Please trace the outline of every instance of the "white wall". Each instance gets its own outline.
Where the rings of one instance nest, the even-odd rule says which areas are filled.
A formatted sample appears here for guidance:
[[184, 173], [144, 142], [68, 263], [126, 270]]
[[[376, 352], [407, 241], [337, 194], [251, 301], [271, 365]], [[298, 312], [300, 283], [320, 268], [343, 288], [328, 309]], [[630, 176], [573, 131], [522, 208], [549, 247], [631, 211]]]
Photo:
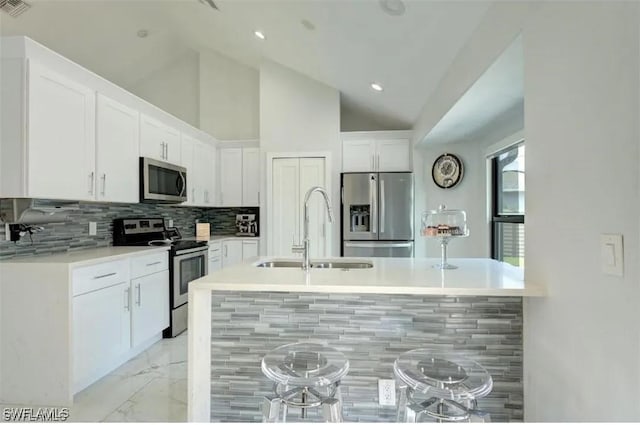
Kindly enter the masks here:
[[162, 69], [144, 78], [130, 89], [133, 93], [190, 124], [199, 127], [199, 61], [197, 52], [191, 52]]
[[[549, 297], [526, 301], [524, 319], [525, 421], [640, 421], [640, 312], [639, 255], [640, 216], [639, 183], [639, 15], [637, 2], [597, 2], [559, 2], [545, 5], [537, 16], [529, 22], [524, 32], [525, 74], [525, 127], [527, 152], [526, 231], [526, 281], [547, 285]], [[624, 236], [625, 270], [623, 278], [607, 276], [601, 273], [600, 233], [620, 233]]]
[[200, 80], [199, 113], [200, 129], [213, 135], [220, 140], [236, 140], [257, 139], [259, 135], [259, 91], [259, 74], [257, 70], [210, 50], [200, 52]]
[[[332, 204], [337, 214], [340, 206], [340, 187], [339, 175], [342, 164], [340, 133], [340, 112], [339, 91], [273, 62], [264, 62], [260, 68], [260, 145], [263, 162], [262, 173], [262, 193], [266, 193], [266, 155], [269, 153], [330, 151], [332, 170], [331, 174], [332, 186], [330, 193]], [[339, 219], [332, 226], [333, 255], [339, 255]], [[261, 200], [261, 223], [268, 223], [266, 196]], [[269, 244], [260, 244], [264, 249]]]
[[[424, 211], [437, 209], [440, 204], [446, 205], [448, 209], [462, 209], [466, 211], [470, 234], [468, 238], [455, 239], [449, 244], [448, 253], [449, 257], [490, 257], [488, 224], [486, 206], [487, 187], [486, 182], [486, 143], [471, 141], [470, 142], [454, 143], [419, 148], [414, 151], [414, 156], [420, 155], [420, 166], [415, 169], [416, 201], [416, 257], [440, 257], [440, 243], [436, 240], [420, 236], [420, 219]], [[431, 174], [431, 169], [435, 159], [444, 153], [456, 154], [462, 161], [464, 166], [464, 175], [462, 181], [452, 189], [442, 189], [434, 184]], [[456, 264], [453, 259], [451, 263]]]

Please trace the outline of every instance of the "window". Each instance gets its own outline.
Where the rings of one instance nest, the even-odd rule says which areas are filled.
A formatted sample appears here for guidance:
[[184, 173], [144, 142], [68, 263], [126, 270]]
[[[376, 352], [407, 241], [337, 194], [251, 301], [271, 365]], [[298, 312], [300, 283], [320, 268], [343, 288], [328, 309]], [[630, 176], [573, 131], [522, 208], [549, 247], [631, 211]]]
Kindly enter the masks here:
[[492, 167], [492, 258], [520, 267], [524, 267], [524, 236], [525, 200], [525, 147], [523, 143], [509, 148], [495, 156], [491, 161]]

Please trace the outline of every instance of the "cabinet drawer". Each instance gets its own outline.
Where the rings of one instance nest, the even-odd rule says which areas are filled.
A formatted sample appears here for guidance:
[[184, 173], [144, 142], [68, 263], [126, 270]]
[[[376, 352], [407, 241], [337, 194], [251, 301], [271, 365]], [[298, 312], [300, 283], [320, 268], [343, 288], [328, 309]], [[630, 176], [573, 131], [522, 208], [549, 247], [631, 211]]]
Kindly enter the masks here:
[[78, 268], [72, 272], [72, 278], [73, 296], [79, 295], [121, 283], [129, 281], [129, 267], [128, 260], [124, 260], [113, 261], [95, 265]]
[[131, 258], [131, 279], [162, 271], [168, 269], [168, 252], [163, 252], [145, 256]]
[[217, 257], [221, 257], [221, 242], [210, 242], [208, 252], [208, 257], [210, 258]]

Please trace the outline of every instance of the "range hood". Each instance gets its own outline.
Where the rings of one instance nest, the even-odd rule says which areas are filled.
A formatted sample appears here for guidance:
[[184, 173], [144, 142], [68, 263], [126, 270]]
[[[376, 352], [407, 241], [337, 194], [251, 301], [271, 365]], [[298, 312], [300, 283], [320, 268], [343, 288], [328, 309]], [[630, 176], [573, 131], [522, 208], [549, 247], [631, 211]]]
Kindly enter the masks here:
[[78, 203], [74, 201], [53, 201], [24, 198], [12, 198], [10, 199], [0, 199], [0, 222], [11, 224], [33, 224], [56, 223], [69, 221], [69, 213], [79, 209]]

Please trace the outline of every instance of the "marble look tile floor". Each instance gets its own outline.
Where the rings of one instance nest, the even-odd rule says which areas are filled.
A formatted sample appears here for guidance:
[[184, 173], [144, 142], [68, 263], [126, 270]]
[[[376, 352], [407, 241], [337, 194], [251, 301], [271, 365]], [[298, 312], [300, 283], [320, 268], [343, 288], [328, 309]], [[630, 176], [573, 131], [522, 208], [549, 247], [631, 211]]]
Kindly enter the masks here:
[[[69, 421], [74, 422], [187, 422], [187, 334], [186, 332], [175, 338], [161, 340], [142, 353], [76, 395], [73, 406], [69, 410]], [[2, 407], [17, 407], [3, 404]]]

